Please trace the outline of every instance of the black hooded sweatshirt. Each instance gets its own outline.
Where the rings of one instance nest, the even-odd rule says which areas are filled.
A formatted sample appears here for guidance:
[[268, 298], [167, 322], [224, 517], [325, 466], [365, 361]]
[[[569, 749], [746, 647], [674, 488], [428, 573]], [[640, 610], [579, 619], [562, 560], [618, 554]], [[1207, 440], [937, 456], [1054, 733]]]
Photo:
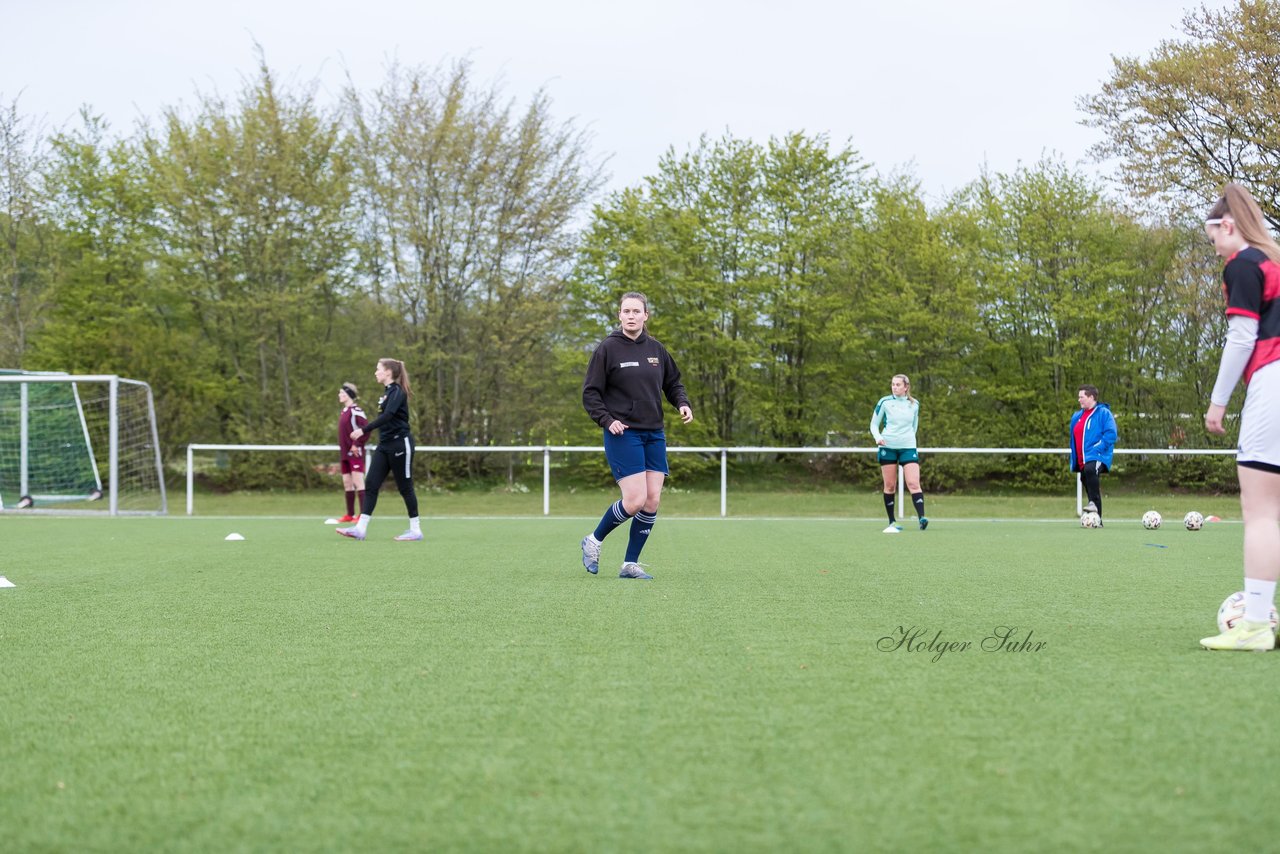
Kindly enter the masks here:
[[663, 345], [643, 331], [635, 340], [629, 339], [619, 328], [607, 336], [597, 347], [590, 358], [583, 387], [583, 405], [590, 417], [605, 430], [615, 419], [634, 429], [654, 430], [663, 429], [662, 396], [677, 408], [690, 405], [685, 390], [680, 381], [680, 371]]

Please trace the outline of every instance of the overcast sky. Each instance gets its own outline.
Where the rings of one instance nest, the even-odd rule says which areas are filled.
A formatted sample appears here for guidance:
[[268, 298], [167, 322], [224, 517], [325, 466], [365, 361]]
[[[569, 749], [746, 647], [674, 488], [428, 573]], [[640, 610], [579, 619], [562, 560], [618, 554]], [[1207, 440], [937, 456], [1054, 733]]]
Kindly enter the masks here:
[[1095, 92], [1110, 73], [1112, 56], [1146, 56], [1163, 40], [1180, 37], [1180, 20], [1191, 3], [1178, 0], [1060, 0], [1046, 3], [1006, 0], [917, 0], [913, 3], [858, 0], [706, 0], [649, 0], [621, 3], [604, 0], [367, 0], [363, 3], [322, 0], [168, 0], [0, 0], [0, 97], [54, 129], [72, 121], [81, 104], [89, 104], [120, 132], [167, 106], [193, 103], [196, 91], [232, 94], [255, 72], [254, 40], [283, 81], [320, 81], [322, 98], [336, 99], [348, 72], [362, 90], [378, 86], [390, 61], [431, 67], [468, 57], [478, 84], [500, 82], [504, 93], [522, 103], [541, 87], [550, 95], [555, 115], [591, 133], [590, 151], [607, 161], [611, 190], [638, 183], [671, 145], [681, 152], [703, 133], [765, 140], [794, 131], [828, 134], [834, 145], [850, 144], [881, 173], [910, 170], [936, 199], [977, 177], [983, 165], [1004, 172], [1053, 154], [1102, 175], [1111, 168], [1088, 161], [1087, 149], [1100, 135], [1080, 125], [1077, 97]]

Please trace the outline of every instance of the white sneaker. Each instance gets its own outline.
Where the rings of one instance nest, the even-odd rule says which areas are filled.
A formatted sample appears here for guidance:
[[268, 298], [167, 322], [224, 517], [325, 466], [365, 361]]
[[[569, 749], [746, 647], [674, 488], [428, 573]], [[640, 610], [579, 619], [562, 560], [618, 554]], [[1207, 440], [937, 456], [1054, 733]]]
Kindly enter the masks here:
[[601, 548], [601, 543], [595, 540], [593, 534], [589, 534], [581, 540], [582, 562], [587, 571], [592, 574], [597, 574]]
[[895, 524], [891, 524], [883, 530], [883, 533], [888, 534], [892, 534], [901, 533], [902, 529], [899, 525]]
[[619, 575], [620, 578], [640, 579], [652, 579], [652, 576], [645, 571], [642, 564], [635, 562], [625, 562], [622, 565]]

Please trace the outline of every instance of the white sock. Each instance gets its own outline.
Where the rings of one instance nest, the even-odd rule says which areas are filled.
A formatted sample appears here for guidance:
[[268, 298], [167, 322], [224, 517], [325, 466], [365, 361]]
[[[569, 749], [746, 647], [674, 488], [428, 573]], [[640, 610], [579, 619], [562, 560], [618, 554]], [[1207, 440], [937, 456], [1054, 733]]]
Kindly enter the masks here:
[[1268, 623], [1270, 619], [1270, 611], [1274, 604], [1274, 598], [1277, 582], [1245, 577], [1245, 620], [1254, 623]]
[[371, 516], [366, 514], [361, 514], [356, 525], [357, 529], [362, 532], [366, 532], [369, 523], [371, 519]]
[[421, 533], [420, 524], [420, 517], [413, 517], [409, 519], [409, 530], [414, 533]]

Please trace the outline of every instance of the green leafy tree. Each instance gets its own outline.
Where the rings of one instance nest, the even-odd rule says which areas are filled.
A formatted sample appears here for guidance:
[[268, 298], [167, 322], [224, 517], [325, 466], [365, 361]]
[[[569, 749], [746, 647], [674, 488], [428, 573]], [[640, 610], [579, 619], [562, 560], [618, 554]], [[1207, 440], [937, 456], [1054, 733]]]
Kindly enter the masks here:
[[[1096, 384], [1116, 412], [1126, 445], [1142, 437], [1142, 421], [1159, 409], [1155, 395], [1168, 398], [1171, 385], [1156, 386], [1143, 377], [1148, 365], [1163, 363], [1162, 336], [1183, 317], [1184, 306], [1167, 284], [1180, 235], [1145, 225], [1104, 195], [1096, 182], [1051, 161], [1007, 175], [987, 175], [957, 195], [954, 204], [972, 218], [966, 242], [977, 250], [979, 328], [984, 339], [971, 364], [974, 399], [994, 444], [1055, 446], [1065, 443], [1065, 424], [1079, 384]], [[1051, 477], [1059, 465], [1031, 460], [1018, 464], [1023, 477]]]
[[234, 107], [213, 96], [202, 97], [198, 114], [188, 119], [176, 109], [166, 111], [161, 129], [145, 138], [148, 176], [156, 210], [159, 273], [168, 289], [185, 294], [205, 347], [210, 385], [204, 396], [217, 413], [206, 429], [225, 438], [259, 439], [270, 434], [301, 439], [331, 422], [332, 386], [352, 370], [357, 332], [344, 323], [340, 308], [352, 289], [354, 234], [350, 213], [350, 169], [341, 117], [318, 107], [313, 91], [283, 91], [263, 63], [256, 79], [246, 85]]
[[981, 342], [977, 333], [977, 287], [974, 273], [957, 239], [950, 212], [932, 213], [923, 200], [918, 184], [907, 175], [874, 182], [863, 226], [853, 233], [845, 268], [837, 275], [842, 307], [837, 311], [842, 345], [840, 362], [845, 376], [837, 408], [844, 421], [836, 428], [846, 432], [852, 444], [869, 443], [868, 423], [874, 402], [888, 392], [892, 375], [902, 372], [911, 378], [913, 395], [924, 401], [921, 434], [927, 444], [952, 443], [974, 422], [963, 394], [972, 387], [970, 362]]
[[573, 222], [601, 182], [600, 167], [587, 154], [584, 134], [553, 118], [549, 99], [541, 92], [521, 112], [495, 88], [484, 90], [473, 85], [465, 62], [444, 73], [393, 66], [383, 86], [370, 96], [349, 90], [346, 105], [356, 144], [360, 245], [360, 274], [367, 300], [383, 313], [379, 328], [389, 355], [405, 360], [414, 378], [419, 431], [426, 442], [482, 445], [548, 436], [557, 426], [546, 418], [546, 399], [563, 393], [555, 384], [554, 349], [566, 275], [576, 243]]
[[699, 415], [688, 441], [736, 444], [805, 442], [817, 435], [840, 379], [838, 334], [831, 329], [842, 296], [833, 289], [831, 271], [839, 267], [865, 195], [862, 166], [851, 149], [830, 153], [826, 140], [796, 134], [763, 146], [729, 136], [714, 142], [704, 138], [682, 157], [668, 151], [644, 186], [617, 193], [598, 209], [580, 255], [577, 277], [579, 298], [597, 311], [575, 342], [586, 347], [613, 325], [618, 297], [628, 290], [641, 290], [651, 299], [651, 330], [676, 353]]
[[759, 334], [766, 358], [761, 361], [758, 409], [765, 434], [772, 443], [805, 444], [823, 440], [821, 427], [836, 408], [841, 389], [848, 385], [849, 370], [841, 356], [848, 338], [837, 322], [840, 312], [859, 299], [842, 288], [838, 275], [854, 234], [864, 231], [863, 210], [868, 192], [864, 174], [866, 168], [850, 148], [830, 154], [826, 139], [795, 134], [767, 143], [761, 163], [761, 206], [760, 243], [765, 252], [759, 281], [762, 322]]
[[111, 140], [106, 122], [85, 110], [80, 128], [54, 136], [44, 184], [48, 192], [46, 203], [56, 227], [44, 323], [32, 341], [32, 365], [42, 369], [89, 373], [113, 373], [149, 381], [162, 404], [157, 411], [162, 444], [170, 453], [197, 433], [209, 412], [206, 405], [209, 379], [190, 308], [182, 294], [171, 288], [157, 274], [156, 206], [149, 191], [144, 154], [135, 140]]
[[645, 187], [621, 191], [599, 208], [582, 248], [576, 281], [578, 298], [589, 310], [574, 349], [581, 354], [615, 326], [619, 296], [628, 291], [640, 291], [650, 299], [650, 331], [669, 346], [679, 363], [697, 415], [689, 442], [732, 442], [750, 398], [751, 366], [759, 354], [751, 337], [760, 300], [759, 264], [763, 251], [759, 243], [757, 191], [760, 151], [748, 143], [728, 138], [714, 143], [704, 139], [682, 158], [670, 151], [660, 160], [657, 174], [647, 179]]
[[136, 148], [125, 141], [108, 140], [106, 122], [83, 111], [81, 128], [54, 136], [47, 180], [48, 200], [59, 227], [57, 274], [49, 292], [50, 307], [46, 324], [38, 338], [37, 354], [42, 367], [79, 372], [116, 372], [119, 365], [129, 365], [135, 373], [158, 338], [150, 332], [163, 330], [163, 322], [152, 324], [153, 316], [164, 313], [149, 285], [146, 268], [153, 255], [149, 231], [152, 215]]

